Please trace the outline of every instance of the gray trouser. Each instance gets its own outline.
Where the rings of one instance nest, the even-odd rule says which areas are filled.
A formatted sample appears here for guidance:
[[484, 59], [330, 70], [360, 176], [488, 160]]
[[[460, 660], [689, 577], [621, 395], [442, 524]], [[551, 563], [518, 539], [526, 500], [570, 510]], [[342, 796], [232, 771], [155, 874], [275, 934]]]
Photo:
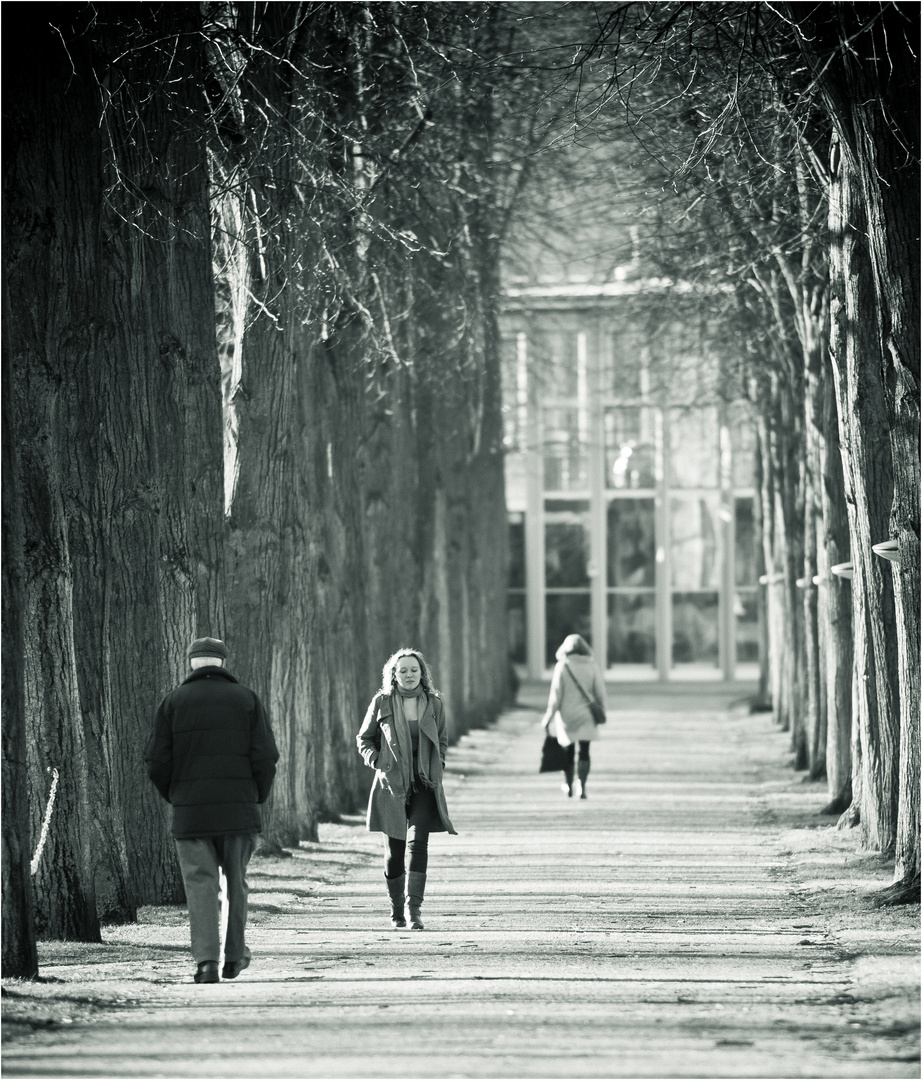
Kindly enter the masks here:
[[256, 834], [247, 833], [204, 838], [175, 840], [185, 889], [190, 920], [191, 948], [196, 962], [219, 961], [221, 951], [221, 926], [219, 870], [223, 870], [226, 880], [227, 930], [224, 952], [225, 962], [238, 960], [249, 954], [245, 942], [249, 888], [246, 878], [246, 869], [255, 847]]

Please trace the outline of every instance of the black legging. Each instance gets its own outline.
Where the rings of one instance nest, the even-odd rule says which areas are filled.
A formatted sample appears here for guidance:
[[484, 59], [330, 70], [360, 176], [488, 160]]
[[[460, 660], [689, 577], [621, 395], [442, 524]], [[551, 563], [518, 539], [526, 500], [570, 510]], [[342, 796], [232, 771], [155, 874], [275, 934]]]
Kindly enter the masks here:
[[405, 868], [412, 872], [426, 873], [428, 864], [428, 850], [429, 832], [417, 826], [408, 826], [406, 841], [385, 835], [385, 875], [389, 878], [395, 878], [404, 873], [407, 847], [409, 849], [409, 866]]
[[[565, 776], [567, 783], [572, 785], [574, 773], [574, 764], [576, 744], [571, 742], [565, 749], [566, 763], [564, 770]], [[590, 758], [590, 741], [579, 741], [579, 760], [589, 762]]]

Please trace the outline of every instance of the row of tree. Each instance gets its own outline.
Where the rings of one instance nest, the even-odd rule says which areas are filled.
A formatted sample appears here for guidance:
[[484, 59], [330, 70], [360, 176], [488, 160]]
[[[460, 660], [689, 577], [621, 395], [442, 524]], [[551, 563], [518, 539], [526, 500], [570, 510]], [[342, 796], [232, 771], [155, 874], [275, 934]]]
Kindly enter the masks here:
[[[498, 710], [507, 690], [503, 598], [505, 550], [497, 333], [501, 247], [508, 227], [539, 242], [573, 240], [549, 192], [562, 185], [602, 248], [627, 235], [633, 266], [696, 284], [706, 344], [723, 358], [727, 395], [749, 397], [759, 424], [761, 533], [766, 587], [766, 687], [802, 767], [829, 779], [830, 807], [861, 828], [864, 842], [896, 857], [897, 896], [917, 896], [919, 863], [918, 750], [919, 559], [918, 144], [915, 9], [906, 4], [357, 4], [29, 4], [5, 99], [4, 395], [4, 966], [8, 974], [35, 972], [34, 934], [96, 939], [101, 919], [132, 919], [138, 905], [182, 898], [162, 807], [143, 776], [141, 754], [155, 702], [183, 675], [185, 642], [196, 633], [218, 633], [230, 643], [235, 671], [267, 701], [284, 758], [264, 837], [273, 849], [314, 835], [318, 819], [359, 806], [364, 788], [351, 740], [383, 659], [399, 644], [415, 640], [432, 658], [458, 731]], [[891, 565], [872, 552], [884, 540], [899, 553]], [[601, 222], [620, 213], [609, 243]], [[851, 561], [851, 583], [830, 568]]]
[[[765, 590], [764, 689], [779, 723], [791, 732], [795, 766], [829, 782], [826, 813], [839, 813], [842, 826], [859, 826], [863, 844], [895, 858], [895, 885], [881, 901], [919, 900], [919, 814], [920, 498], [919, 421], [919, 8], [908, 4], [657, 4], [597, 7], [598, 27], [580, 56], [574, 115], [589, 187], [634, 170], [626, 201], [633, 213], [634, 260], [645, 273], [694, 285], [703, 346], [721, 359], [725, 396], [749, 399], [758, 429], [758, 502]], [[646, 316], [663, 321], [660, 297]]]
[[188, 639], [207, 633], [227, 640], [233, 670], [267, 705], [281, 752], [278, 780], [266, 815], [264, 842], [270, 850], [315, 837], [318, 821], [359, 808], [367, 788], [353, 739], [386, 657], [401, 644], [424, 648], [448, 702], [452, 736], [496, 714], [509, 692], [504, 620], [505, 527], [496, 317], [499, 242], [492, 221], [493, 86], [472, 61], [495, 48], [489, 4], [78, 4], [28, 4], [7, 66], [3, 355], [4, 500], [3, 961], [6, 975], [36, 973], [35, 936], [98, 941], [101, 922], [132, 920], [139, 905], [182, 901], [182, 890], [162, 803], [144, 776], [143, 749], [160, 696], [184, 677]]

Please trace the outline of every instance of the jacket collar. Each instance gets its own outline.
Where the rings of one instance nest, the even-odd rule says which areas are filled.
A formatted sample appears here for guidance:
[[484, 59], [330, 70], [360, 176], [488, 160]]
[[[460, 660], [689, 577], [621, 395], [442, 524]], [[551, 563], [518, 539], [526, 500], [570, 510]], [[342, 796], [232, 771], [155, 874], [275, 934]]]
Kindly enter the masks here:
[[188, 683], [206, 678], [218, 677], [234, 683], [239, 681], [227, 669], [215, 666], [207, 666], [195, 670], [187, 677], [183, 680], [183, 684]]
[[[426, 703], [419, 720], [420, 730], [425, 732], [438, 744], [438, 730], [435, 720], [434, 697], [424, 691]], [[379, 707], [379, 716], [383, 718], [393, 714], [394, 708], [393, 693], [381, 691], [381, 703]]]

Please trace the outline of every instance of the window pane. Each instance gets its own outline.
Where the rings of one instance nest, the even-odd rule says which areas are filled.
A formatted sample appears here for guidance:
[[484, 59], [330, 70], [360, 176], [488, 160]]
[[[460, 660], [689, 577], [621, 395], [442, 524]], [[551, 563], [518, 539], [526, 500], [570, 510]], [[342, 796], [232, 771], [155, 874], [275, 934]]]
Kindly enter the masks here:
[[719, 430], [717, 412], [715, 407], [704, 407], [687, 410], [670, 409], [669, 434], [670, 466], [670, 485], [676, 487], [714, 487], [718, 486], [719, 444]]
[[580, 634], [591, 646], [590, 609], [590, 598], [588, 593], [577, 594], [546, 594], [546, 655], [545, 659], [547, 666], [553, 666], [555, 662], [555, 653], [566, 636], [572, 633]]
[[529, 339], [530, 369], [534, 371], [544, 392], [555, 397], [567, 397], [576, 398], [578, 394], [578, 367], [577, 334], [561, 331], [547, 331], [533, 334]]
[[676, 592], [672, 598], [673, 640], [672, 659], [675, 664], [706, 664], [718, 666], [718, 598], [716, 593], [681, 594]]
[[506, 336], [501, 339], [502, 408], [504, 427], [504, 446], [508, 449], [519, 448], [524, 440], [524, 433], [518, 430], [518, 421], [519, 415], [517, 389], [518, 354], [516, 338]]
[[508, 616], [508, 651], [510, 659], [516, 663], [526, 664], [526, 597], [524, 593], [510, 593], [508, 595], [508, 604], [507, 608]]
[[547, 409], [544, 413], [544, 490], [558, 491], [583, 490], [588, 488], [588, 464], [586, 440], [581, 434], [579, 409]]
[[526, 470], [526, 460], [523, 454], [513, 453], [505, 454], [504, 469], [506, 492], [506, 504], [509, 511], [523, 512], [527, 502], [527, 492], [528, 478]]
[[670, 499], [671, 567], [672, 588], [680, 589], [717, 588], [719, 584], [717, 525], [718, 498], [716, 494], [704, 497], [674, 496]]
[[577, 498], [546, 498], [545, 503], [545, 515], [553, 519], [554, 515], [563, 514], [561, 515], [584, 514], [589, 512], [590, 504], [589, 500]]
[[641, 396], [643, 380], [643, 358], [642, 349], [637, 338], [631, 335], [616, 333], [611, 336], [611, 369], [609, 386], [614, 394], [622, 398], [636, 398]]
[[755, 592], [737, 591], [734, 598], [736, 657], [738, 663], [758, 662], [759, 657], [758, 597]]
[[588, 567], [590, 548], [589, 521], [589, 507], [587, 502], [579, 501], [570, 502], [548, 501], [545, 511], [545, 579], [547, 587], [583, 587], [589, 584]]
[[736, 498], [735, 503], [735, 579], [736, 585], [755, 586], [758, 580], [756, 538], [752, 498]]
[[653, 499], [618, 498], [609, 501], [607, 517], [608, 586], [653, 586], [655, 582], [655, 505]]
[[755, 486], [754, 467], [754, 457], [756, 450], [756, 430], [749, 406], [741, 402], [730, 406], [728, 421], [730, 433], [732, 457], [732, 484], [734, 488], [751, 488]]
[[721, 384], [720, 373], [716, 356], [701, 348], [702, 343], [696, 328], [688, 323], [676, 322], [663, 326], [650, 337], [650, 393], [664, 396], [676, 406], [695, 408], [698, 402], [716, 400]]
[[608, 666], [619, 664], [640, 664], [656, 666], [655, 599], [654, 594], [608, 594], [608, 625], [607, 662]]
[[606, 487], [618, 489], [654, 488], [656, 483], [655, 458], [655, 418], [653, 409], [637, 406], [605, 410]]
[[508, 586], [512, 588], [524, 588], [526, 583], [525, 552], [525, 536], [524, 513], [509, 514], [509, 563]]

